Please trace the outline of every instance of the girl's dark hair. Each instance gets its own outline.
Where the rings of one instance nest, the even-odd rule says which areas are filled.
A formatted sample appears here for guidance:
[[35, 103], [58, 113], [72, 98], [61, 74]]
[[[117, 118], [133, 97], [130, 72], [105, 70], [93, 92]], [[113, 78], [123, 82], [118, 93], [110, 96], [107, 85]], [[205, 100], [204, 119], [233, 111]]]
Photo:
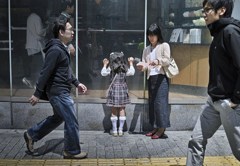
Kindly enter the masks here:
[[151, 24], [147, 30], [146, 36], [147, 34], [147, 36], [152, 35], [156, 35], [158, 37], [158, 41], [159, 43], [163, 43], [164, 41], [162, 34], [161, 29], [156, 23], [152, 23], [154, 24]]
[[53, 32], [54, 38], [58, 38], [59, 32], [59, 30], [61, 30], [65, 31], [67, 21], [68, 22], [69, 22], [69, 18], [62, 15], [60, 15], [56, 20], [54, 23]]
[[123, 52], [112, 52], [110, 55], [110, 67], [112, 72], [115, 73], [119, 73], [121, 72], [126, 73], [128, 69], [127, 63], [124, 57], [124, 56]]
[[206, 4], [208, 4], [212, 6], [214, 8], [215, 12], [222, 7], [225, 7], [226, 8], [226, 12], [224, 13], [223, 17], [231, 17], [234, 5], [233, 0], [204, 0], [203, 2], [203, 6], [204, 8]]

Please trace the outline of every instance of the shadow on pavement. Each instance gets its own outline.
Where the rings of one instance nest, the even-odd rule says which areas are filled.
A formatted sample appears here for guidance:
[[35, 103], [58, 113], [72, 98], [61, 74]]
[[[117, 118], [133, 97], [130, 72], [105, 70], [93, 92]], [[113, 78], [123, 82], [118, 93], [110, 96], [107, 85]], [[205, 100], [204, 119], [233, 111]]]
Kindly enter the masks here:
[[25, 152], [28, 154], [34, 156], [39, 156], [44, 155], [51, 152], [54, 153], [61, 155], [62, 155], [62, 151], [64, 146], [64, 138], [59, 138], [61, 139], [53, 139], [46, 141], [44, 145], [36, 149], [35, 149], [34, 153], [30, 154], [28, 153], [30, 152]]

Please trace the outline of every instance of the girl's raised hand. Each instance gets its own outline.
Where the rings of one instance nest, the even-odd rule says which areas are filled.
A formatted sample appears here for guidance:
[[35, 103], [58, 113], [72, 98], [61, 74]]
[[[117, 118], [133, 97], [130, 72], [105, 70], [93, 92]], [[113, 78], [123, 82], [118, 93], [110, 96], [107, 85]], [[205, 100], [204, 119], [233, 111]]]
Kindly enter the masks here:
[[109, 61], [106, 57], [104, 60], [103, 58], [103, 63], [104, 65], [108, 65], [109, 63]]
[[128, 60], [129, 62], [133, 62], [134, 60], [134, 58], [133, 57], [129, 57]]

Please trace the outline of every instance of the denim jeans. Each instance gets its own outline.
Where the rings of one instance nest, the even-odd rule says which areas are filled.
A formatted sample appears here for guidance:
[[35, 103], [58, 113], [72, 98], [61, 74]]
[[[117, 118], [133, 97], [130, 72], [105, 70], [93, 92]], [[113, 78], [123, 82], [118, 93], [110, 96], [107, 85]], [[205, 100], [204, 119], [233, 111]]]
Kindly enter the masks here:
[[74, 107], [74, 103], [70, 95], [71, 94], [62, 94], [58, 96], [52, 96], [48, 99], [53, 108], [53, 115], [48, 117], [28, 130], [29, 135], [30, 135], [34, 142], [35, 142], [41, 139], [48, 134], [53, 130], [59, 126], [63, 121], [65, 122], [64, 127], [64, 150], [73, 155], [78, 154], [81, 152], [80, 146], [79, 135], [79, 128], [78, 121], [76, 115], [76, 111]]
[[224, 128], [226, 133], [226, 135], [228, 140], [232, 151], [234, 156], [240, 161], [240, 105], [233, 109], [228, 104], [228, 99], [224, 100], [220, 100], [213, 102], [211, 98], [209, 97], [207, 102], [204, 107], [203, 111], [200, 116], [195, 126], [190, 140], [188, 146], [187, 161], [186, 166], [199, 166], [203, 165], [203, 163], [207, 142], [208, 138], [209, 140], [222, 124]]
[[149, 121], [153, 128], [165, 128], [170, 127], [170, 111], [168, 107], [169, 98], [168, 100], [169, 92], [169, 84], [168, 79], [165, 75], [160, 74], [151, 76], [150, 77], [148, 80], [148, 84], [149, 104]]

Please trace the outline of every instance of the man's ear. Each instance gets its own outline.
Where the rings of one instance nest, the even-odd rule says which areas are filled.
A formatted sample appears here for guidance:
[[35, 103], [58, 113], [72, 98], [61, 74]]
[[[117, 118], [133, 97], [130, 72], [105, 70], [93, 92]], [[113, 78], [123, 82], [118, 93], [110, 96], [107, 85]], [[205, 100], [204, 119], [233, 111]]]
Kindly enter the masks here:
[[225, 14], [226, 10], [226, 9], [227, 8], [223, 7], [219, 9], [219, 15], [222, 16]]
[[64, 31], [60, 29], [59, 31], [59, 35], [62, 36], [63, 36], [63, 33]]

